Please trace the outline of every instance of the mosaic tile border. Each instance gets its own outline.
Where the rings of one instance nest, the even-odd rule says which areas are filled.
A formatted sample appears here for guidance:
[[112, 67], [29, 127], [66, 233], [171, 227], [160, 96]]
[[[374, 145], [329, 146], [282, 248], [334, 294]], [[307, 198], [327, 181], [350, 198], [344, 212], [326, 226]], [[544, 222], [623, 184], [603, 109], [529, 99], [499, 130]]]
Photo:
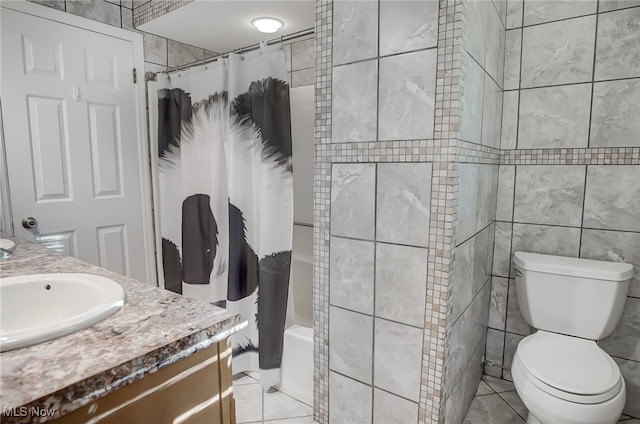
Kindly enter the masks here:
[[500, 164], [505, 165], [636, 165], [640, 164], [640, 147], [600, 147], [598, 148], [568, 148], [546, 149], [516, 150], [500, 150]]
[[152, 0], [134, 7], [134, 26], [135, 28], [161, 16], [194, 1], [195, 0]]
[[463, 141], [458, 141], [457, 158], [457, 162], [489, 164], [500, 164], [500, 150], [492, 147], [480, 145]]

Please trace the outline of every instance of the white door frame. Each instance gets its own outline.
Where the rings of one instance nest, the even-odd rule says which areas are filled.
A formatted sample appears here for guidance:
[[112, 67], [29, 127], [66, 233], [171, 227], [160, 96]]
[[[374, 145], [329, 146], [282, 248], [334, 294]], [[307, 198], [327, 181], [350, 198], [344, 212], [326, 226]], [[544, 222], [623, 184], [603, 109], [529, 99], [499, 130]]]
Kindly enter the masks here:
[[[27, 1], [0, 2], [0, 9], [8, 9], [46, 19], [131, 42], [133, 49], [133, 64], [137, 70], [138, 80], [135, 85], [136, 95], [136, 118], [138, 130], [137, 138], [138, 142], [141, 201], [142, 208], [141, 213], [143, 225], [145, 266], [147, 275], [154, 277], [152, 281], [147, 282], [157, 286], [157, 271], [155, 251], [154, 223], [152, 210], [152, 194], [155, 198], [157, 193], [153, 192], [146, 119], [146, 103], [143, 40], [143, 34], [119, 28]], [[10, 204], [2, 198], [2, 215], [3, 221], [7, 219], [12, 223]], [[6, 178], [2, 178], [0, 192], [8, 194], [8, 182]], [[0, 153], [0, 170], [6, 169], [6, 157]], [[1, 139], [0, 152], [4, 152], [4, 140]], [[12, 228], [4, 228], [9, 232]]]

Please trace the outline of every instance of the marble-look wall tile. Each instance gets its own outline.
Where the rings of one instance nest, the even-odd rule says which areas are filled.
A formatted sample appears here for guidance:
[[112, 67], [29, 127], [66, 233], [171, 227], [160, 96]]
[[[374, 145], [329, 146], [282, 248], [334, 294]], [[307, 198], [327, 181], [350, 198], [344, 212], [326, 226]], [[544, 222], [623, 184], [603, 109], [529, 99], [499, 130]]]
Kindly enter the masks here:
[[77, 15], [96, 21], [108, 24], [117, 27], [121, 27], [121, 22], [120, 7], [114, 4], [105, 1], [85, 0], [66, 0], [66, 12]]
[[495, 9], [490, 1], [480, 0], [482, 1], [472, 0], [466, 0], [466, 4], [467, 16], [472, 16], [475, 18], [467, 20], [466, 39], [466, 51], [479, 63], [481, 67], [485, 66], [486, 57], [487, 23], [489, 16]]
[[476, 164], [462, 163], [458, 167], [458, 217], [456, 225], [456, 239], [457, 243], [462, 243], [476, 233], [476, 217], [478, 213], [478, 184], [480, 172], [480, 165]]
[[335, 2], [333, 6], [333, 64], [337, 65], [376, 57], [378, 48], [378, 1], [357, 1], [345, 0]]
[[507, 11], [506, 28], [509, 29], [514, 28], [521, 27], [523, 22], [523, 18], [524, 0], [507, 0]]
[[[640, 399], [640, 362], [613, 357], [613, 358], [619, 367], [622, 375], [625, 380], [627, 394], [627, 400], [632, 399]], [[640, 417], [640, 402], [631, 402], [627, 401], [624, 408], [623, 413], [635, 417]]]
[[313, 68], [315, 65], [315, 40], [312, 39], [291, 43], [291, 55], [292, 65], [291, 69], [294, 71], [309, 68]]
[[595, 70], [595, 79], [600, 80], [621, 78], [640, 77], [640, 8], [631, 8], [599, 15], [598, 26], [596, 61]]
[[413, 401], [419, 401], [422, 355], [423, 329], [408, 326], [376, 318], [375, 325], [374, 385], [380, 388]]
[[462, 107], [463, 111], [460, 124], [460, 134], [462, 139], [469, 142], [477, 143], [481, 143], [482, 125], [483, 91], [484, 75], [484, 71], [473, 58], [465, 55], [466, 65], [464, 88], [464, 93], [462, 96]]
[[489, 75], [485, 72], [484, 83], [483, 108], [482, 117], [482, 135], [481, 144], [487, 146], [496, 148], [500, 148], [500, 139], [502, 108], [502, 91]]
[[505, 51], [505, 28], [502, 23], [497, 10], [491, 3], [486, 16], [486, 23], [485, 58], [484, 69], [501, 88], [503, 87], [504, 75]]
[[133, 0], [120, 0], [121, 7], [122, 6], [126, 8], [133, 9]]
[[599, 344], [605, 351], [611, 355], [640, 362], [640, 299], [636, 298], [628, 297], [626, 303], [621, 320], [613, 333], [608, 337], [600, 341]]
[[292, 46], [291, 44], [287, 44], [282, 46], [285, 54], [285, 59], [288, 73], [289, 72], [291, 72], [292, 68], [292, 61], [291, 54]]
[[514, 213], [514, 221], [528, 223], [575, 226], [580, 226], [582, 219], [583, 202], [586, 166], [582, 165], [567, 165], [563, 166], [547, 165], [523, 165], [517, 167], [515, 190]]
[[315, 68], [308, 68], [301, 70], [293, 71], [291, 74], [291, 85], [293, 88], [298, 87], [311, 85], [315, 84]]
[[372, 141], [376, 139], [376, 117], [378, 80], [377, 61], [373, 60], [333, 68], [332, 122], [332, 142], [347, 142]]
[[526, 336], [509, 333], [507, 331], [505, 338], [505, 348], [503, 366], [509, 369], [505, 369], [503, 375], [505, 380], [513, 381], [510, 370], [514, 356], [518, 345], [522, 340]]
[[517, 91], [505, 91], [503, 94], [502, 128], [501, 135], [501, 142], [500, 149], [516, 149], [516, 143], [518, 123], [518, 118], [519, 98], [520, 92], [516, 90]]
[[30, 1], [41, 5], [60, 10], [64, 11], [65, 9], [65, 0], [28, 0]]
[[525, 2], [524, 13], [524, 25], [530, 25], [569, 18], [584, 15], [592, 14], [596, 12], [597, 4], [597, 0], [582, 0], [577, 2], [574, 0], [536, 0]]
[[599, 11], [600, 13], [624, 8], [636, 6], [640, 5], [640, 0], [599, 0]]
[[489, 328], [487, 329], [486, 346], [486, 352], [485, 354], [487, 362], [488, 360], [497, 364], [502, 364], [503, 359], [504, 347], [504, 341], [505, 335], [504, 331], [500, 331]]
[[417, 421], [418, 417], [418, 404], [376, 388], [374, 391], [373, 424], [408, 423], [413, 423]]
[[380, 56], [417, 50], [437, 46], [438, 18], [439, 9], [437, 0], [380, 0]]
[[506, 319], [507, 298], [508, 292], [508, 279], [506, 278], [493, 276], [491, 282], [490, 305], [488, 322], [488, 326], [491, 328], [505, 331]]
[[121, 25], [123, 29], [125, 29], [133, 31], [135, 30], [133, 22], [133, 11], [130, 9], [125, 7], [121, 7]]
[[602, 166], [587, 166], [587, 182], [585, 198], [584, 227], [618, 230], [640, 231], [640, 166], [628, 165], [606, 165]]
[[491, 222], [495, 220], [497, 201], [498, 169], [498, 165], [484, 164], [479, 166], [479, 178], [477, 182], [478, 199], [478, 203], [476, 215], [476, 232], [485, 227]]
[[204, 50], [200, 48], [189, 45], [168, 39], [168, 67], [176, 67], [204, 60]]
[[496, 220], [503, 221], [511, 221], [513, 216], [514, 187], [515, 181], [515, 165], [499, 165], [499, 171], [498, 186], [497, 199]]
[[512, 252], [519, 252], [517, 251], [574, 257], [578, 257], [579, 252], [580, 234], [580, 228], [549, 226], [526, 224], [513, 224], [513, 229]]
[[[640, 146], [640, 96], [640, 79], [616, 81], [594, 83], [591, 125], [590, 147], [629, 147]], [[637, 47], [640, 48], [640, 41]]]
[[591, 84], [572, 85], [533, 89], [521, 91], [518, 140], [518, 148], [522, 149], [570, 147], [574, 148], [587, 147], [588, 142]]
[[329, 361], [330, 369], [362, 382], [370, 384], [372, 379], [373, 317], [334, 307], [330, 307], [329, 324]]
[[428, 243], [430, 208], [432, 163], [389, 163], [378, 165], [377, 188], [377, 224], [376, 237], [378, 241], [427, 247]]
[[513, 29], [506, 32], [505, 58], [504, 69], [504, 90], [519, 89], [520, 79], [521, 44], [522, 42], [522, 29]]
[[425, 301], [426, 296], [427, 262], [427, 249], [380, 243], [376, 244], [375, 315], [379, 317], [420, 327], [424, 324]]
[[499, 276], [507, 277], [509, 274], [509, 270], [511, 258], [512, 227], [512, 223], [502, 222], [496, 222], [495, 229], [495, 238], [493, 264], [493, 274]]
[[628, 295], [640, 298], [640, 233], [602, 230], [597, 230], [583, 229], [580, 257], [592, 259], [611, 261], [616, 261], [621, 260], [634, 265], [634, 277], [630, 284]]
[[521, 87], [533, 87], [590, 81], [592, 76], [594, 48], [595, 26], [595, 15], [529, 27], [523, 29], [523, 41]]
[[372, 418], [372, 387], [330, 371], [329, 374], [329, 386], [328, 390], [329, 402], [331, 406], [329, 410], [329, 422], [339, 424], [370, 423]]
[[372, 242], [340, 238], [341, 237], [331, 237], [330, 242], [330, 304], [371, 315], [373, 314], [374, 272], [374, 243]]
[[144, 58], [145, 62], [150, 62], [155, 63], [161, 65], [167, 65], [167, 39], [151, 34], [147, 33], [143, 33], [144, 49]]
[[378, 140], [401, 140], [433, 137], [435, 93], [435, 84], [437, 53], [435, 49], [404, 54], [380, 59], [379, 104], [379, 116], [378, 121], [379, 129]]
[[374, 240], [375, 189], [375, 164], [334, 164], [332, 168], [331, 193], [331, 234], [334, 235]]
[[512, 333], [523, 335], [527, 335], [531, 334], [531, 328], [522, 315], [520, 308], [518, 297], [517, 287], [514, 279], [510, 279], [508, 286], [507, 316], [506, 323], [506, 331]]

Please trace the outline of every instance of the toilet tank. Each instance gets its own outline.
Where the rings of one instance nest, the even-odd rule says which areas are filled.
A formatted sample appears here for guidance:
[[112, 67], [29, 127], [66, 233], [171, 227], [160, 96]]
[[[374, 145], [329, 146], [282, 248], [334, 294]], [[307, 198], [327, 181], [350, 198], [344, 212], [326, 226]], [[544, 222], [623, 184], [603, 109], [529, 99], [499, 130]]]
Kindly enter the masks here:
[[524, 318], [532, 326], [538, 329], [595, 340], [601, 339], [611, 334], [620, 320], [625, 303], [630, 281], [633, 275], [633, 266], [629, 264], [522, 252], [514, 252], [514, 264], [519, 305]]

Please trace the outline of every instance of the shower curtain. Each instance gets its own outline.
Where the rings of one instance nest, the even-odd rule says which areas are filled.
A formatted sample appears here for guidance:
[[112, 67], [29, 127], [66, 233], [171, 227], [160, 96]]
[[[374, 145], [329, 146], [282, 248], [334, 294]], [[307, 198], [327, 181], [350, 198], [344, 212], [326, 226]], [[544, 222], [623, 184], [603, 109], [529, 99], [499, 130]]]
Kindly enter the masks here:
[[151, 125], [157, 128], [159, 191], [159, 223], [162, 240], [162, 267], [165, 288], [183, 295], [217, 304], [241, 315], [250, 322], [248, 327], [231, 337], [233, 352], [233, 372], [259, 371], [262, 385], [266, 388], [279, 383], [291, 257], [293, 218], [293, 192], [289, 96], [286, 65], [282, 48], [262, 45], [261, 50], [242, 55], [233, 54], [214, 63], [160, 78], [158, 82], [149, 85], [150, 102], [157, 101], [157, 114], [150, 113]]

